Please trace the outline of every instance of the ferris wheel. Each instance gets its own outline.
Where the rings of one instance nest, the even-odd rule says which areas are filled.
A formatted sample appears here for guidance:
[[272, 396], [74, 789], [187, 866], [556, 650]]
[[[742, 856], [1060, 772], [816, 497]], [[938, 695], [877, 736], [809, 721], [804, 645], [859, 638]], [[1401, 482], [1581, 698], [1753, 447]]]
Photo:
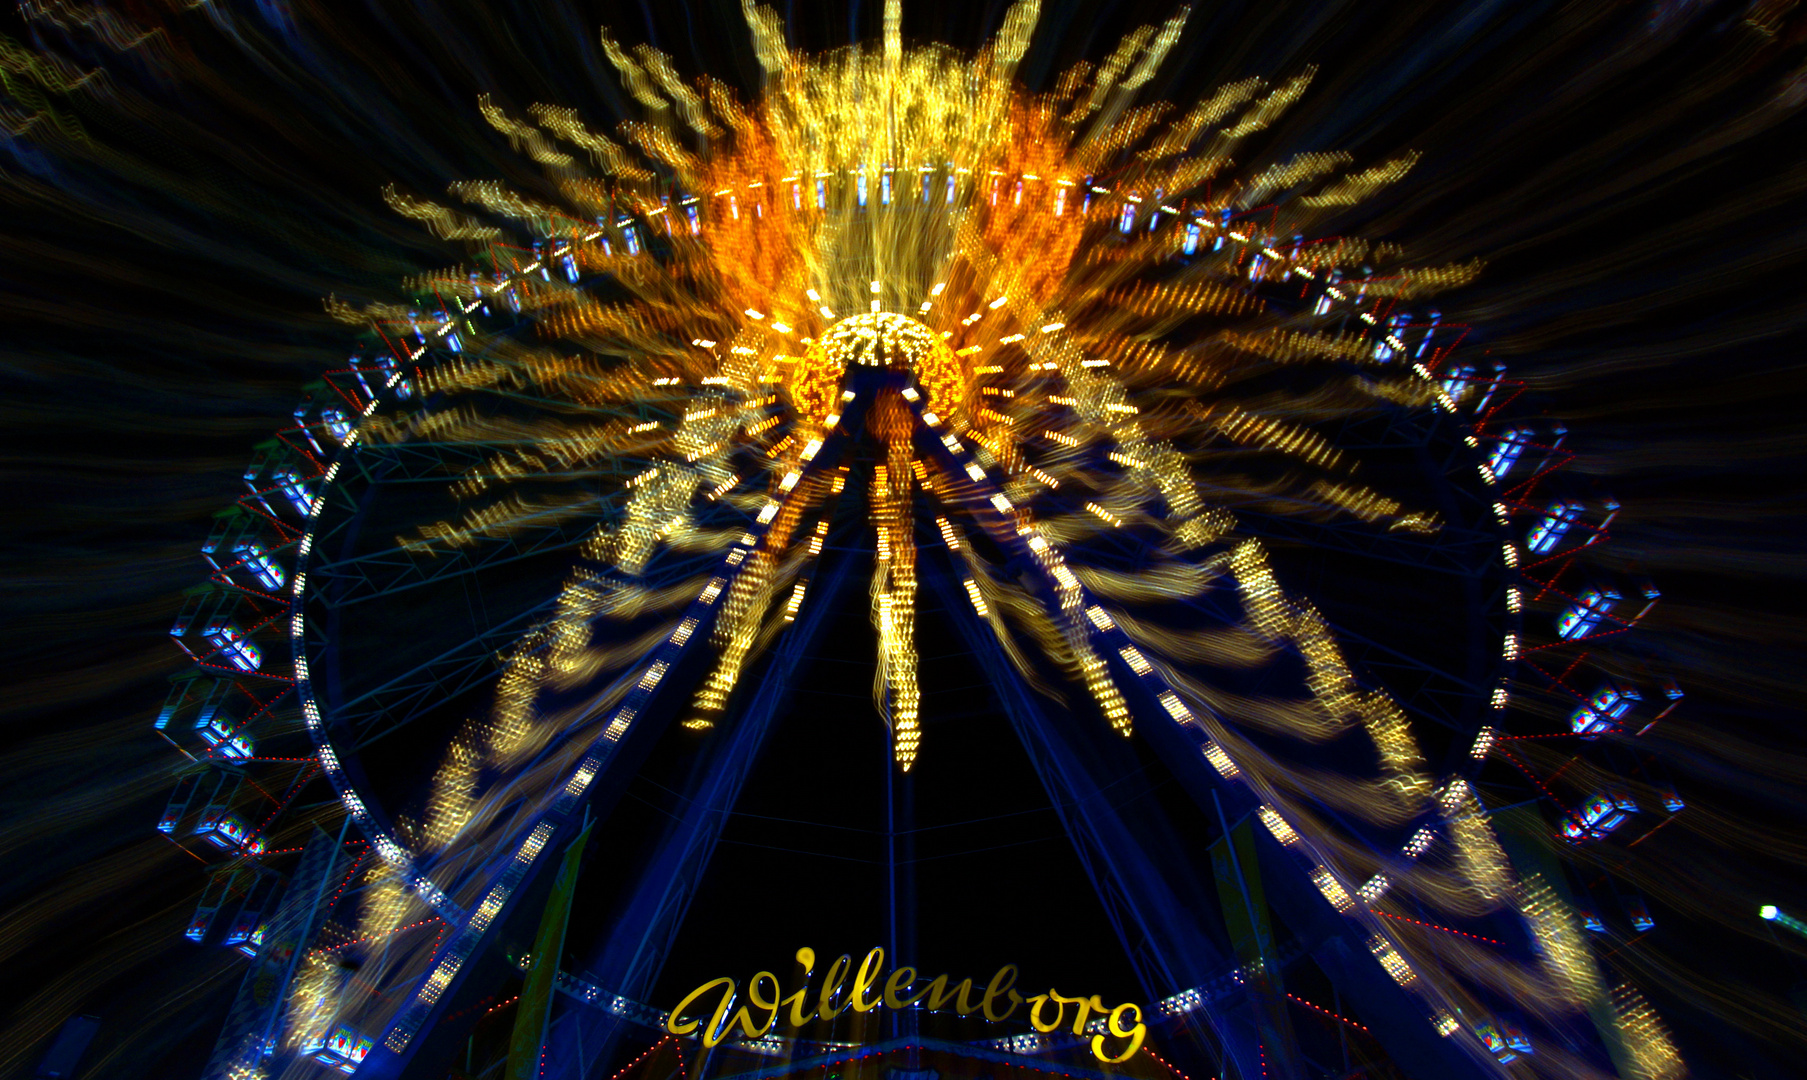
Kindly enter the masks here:
[[[577, 1077], [624, 1071], [661, 1054], [717, 1076], [833, 1072], [875, 1055], [1093, 1075], [1108, 1065], [1152, 1074], [1495, 1076], [1507, 1065], [1558, 1075], [1664, 1075], [1675, 1055], [1635, 989], [1605, 985], [1587, 937], [1651, 927], [1636, 896], [1563, 880], [1563, 845], [1627, 843], [1683, 807], [1634, 742], [1682, 696], [1623, 644], [1657, 589], [1598, 569], [1617, 503], [1566, 478], [1565, 437], [1435, 304], [1479, 266], [1412, 267], [1383, 245], [1318, 233], [1323, 221], [1406, 175], [1411, 156], [1360, 167], [1340, 152], [1277, 153], [1259, 139], [1311, 82], [1244, 80], [1178, 112], [1134, 102], [1184, 22], [1137, 30], [1102, 68], [1080, 67], [1040, 95], [1013, 81], [1035, 14], [1022, 3], [976, 59], [899, 41], [810, 58], [786, 50], [772, 15], [749, 12], [768, 88], [752, 107], [710, 80], [686, 85], [659, 52], [604, 44], [648, 119], [624, 126], [627, 149], [559, 107], [479, 105], [494, 129], [546, 170], [543, 191], [458, 180], [459, 209], [390, 189], [390, 205], [471, 251], [466, 263], [408, 281], [409, 303], [334, 308], [362, 336], [245, 472], [246, 491], [203, 547], [213, 569], [171, 631], [194, 660], [156, 721], [193, 759], [158, 828], [217, 862], [188, 934], [252, 961], [207, 1075], [442, 1075], [455, 1066]], [[668, 989], [723, 974], [673, 964], [741, 799], [762, 769], [819, 782], [783, 740], [804, 712], [821, 731], [881, 748], [838, 765], [887, 823], [875, 903], [861, 903], [880, 957], [911, 964], [927, 918], [922, 862], [908, 854], [921, 804], [983, 789], [1001, 731], [1076, 855], [1139, 1003], [1002, 990], [910, 1004], [842, 988], [858, 956], [818, 966], [805, 940], [771, 944], [770, 985], [821, 1003], [786, 1019], [751, 970], [737, 973], [715, 1014]], [[282, 816], [319, 777], [343, 807], [332, 832]], [[825, 664], [852, 664], [870, 691], [823, 718]], [[649, 775], [677, 797], [653, 824], [633, 805]], [[606, 915], [573, 923], [574, 895]]]

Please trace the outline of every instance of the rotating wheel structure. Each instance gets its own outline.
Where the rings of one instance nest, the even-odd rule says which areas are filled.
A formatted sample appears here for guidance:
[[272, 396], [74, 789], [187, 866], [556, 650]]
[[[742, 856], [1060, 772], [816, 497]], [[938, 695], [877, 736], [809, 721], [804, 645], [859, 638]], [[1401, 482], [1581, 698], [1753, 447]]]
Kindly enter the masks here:
[[[1164, 127], [1135, 110], [1090, 125], [1081, 103], [1114, 92], [1081, 72], [1040, 96], [1010, 81], [1023, 7], [967, 82], [946, 49], [845, 50], [821, 59], [787, 57], [754, 19], [776, 87], [754, 112], [715, 92], [684, 110], [692, 126], [735, 132], [700, 157], [638, 127], [646, 160], [584, 177], [570, 154], [539, 154], [561, 203], [480, 181], [451, 186], [481, 217], [391, 191], [396, 208], [472, 245], [473, 262], [411, 281], [415, 302], [343, 313], [371, 327], [355, 360], [323, 383], [286, 446], [251, 470], [252, 497], [292, 507], [286, 616], [302, 725], [369, 858], [323, 836], [304, 851], [271, 936], [313, 942], [281, 976], [281, 1006], [230, 1018], [214, 1068], [337, 1066], [370, 1076], [424, 1075], [539, 1050], [542, 1075], [587, 1076], [659, 1053], [706, 1054], [712, 1074], [832, 1067], [862, 1046], [1040, 1068], [1101, 1068], [1098, 1034], [944, 1009], [823, 1011], [803, 1026], [686, 1027], [669, 1007], [709, 977], [771, 968], [786, 991], [824, 972], [783, 965], [799, 945], [963, 972], [1014, 960], [1036, 982], [1088, 979], [1144, 1021], [1122, 1070], [1227, 1075], [1499, 1075], [1507, 1062], [1564, 1075], [1611, 1071], [1616, 1035], [1572, 905], [1547, 880], [1548, 828], [1497, 834], [1477, 780], [1503, 729], [1527, 629], [1516, 515], [1532, 504], [1502, 486], [1504, 374], [1482, 373], [1425, 297], [1469, 280], [1476, 268], [1390, 266], [1363, 242], [1313, 235], [1313, 226], [1411, 163], [1328, 179], [1336, 154], [1198, 189], [1204, 161], [1259, 133], [1309, 82], [1236, 84]], [[601, 146], [569, 111], [534, 105], [529, 124], [484, 101], [485, 117], [509, 136]], [[871, 123], [878, 102], [960, 117], [946, 129]], [[1126, 45], [1158, 65], [1169, 26]], [[848, 135], [829, 149], [805, 137], [810, 123]], [[887, 93], [837, 94], [830, 73]]]

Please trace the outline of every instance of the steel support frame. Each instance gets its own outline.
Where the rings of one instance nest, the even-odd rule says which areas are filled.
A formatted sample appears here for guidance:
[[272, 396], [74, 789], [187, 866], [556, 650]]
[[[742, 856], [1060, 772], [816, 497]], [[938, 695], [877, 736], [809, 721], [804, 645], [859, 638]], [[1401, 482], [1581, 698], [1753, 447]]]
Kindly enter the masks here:
[[[1204, 973], [1228, 970], [1236, 965], [1208, 937], [1181, 915], [1189, 906], [1148, 870], [1156, 864], [1120, 813], [1108, 803], [1071, 740], [1061, 736], [1059, 725], [1042, 709], [988, 627], [979, 624], [969, 608], [952, 619], [971, 655], [978, 660], [991, 680], [996, 699], [1010, 721], [1150, 1001], [1164, 998], [1203, 980]], [[1200, 1009], [1211, 1035], [1206, 1047], [1217, 1057], [1212, 1066], [1251, 1080], [1262, 1076], [1259, 1048], [1252, 1030], [1212, 1002]], [[941, 575], [929, 577], [951, 615], [965, 595], [951, 595]]]
[[[1312, 855], [1283, 848], [1269, 835], [1257, 835], [1264, 878], [1275, 883], [1268, 902], [1295, 934], [1308, 942], [1319, 965], [1345, 995], [1365, 1001], [1385, 1049], [1416, 1080], [1448, 1080], [1459, 1077], [1493, 1077], [1501, 1075], [1497, 1062], [1478, 1045], [1438, 1036], [1427, 1013], [1427, 1003], [1389, 977], [1358, 931], [1379, 920], [1336, 910], [1313, 883], [1305, 867]], [[1210, 768], [1191, 730], [1163, 719], [1169, 712], [1158, 696], [1164, 685], [1157, 672], [1141, 678], [1121, 658], [1108, 661], [1132, 715], [1143, 718], [1138, 728], [1172, 767], [1173, 772], [1206, 815], [1217, 813], [1221, 801], [1239, 818], [1258, 808], [1259, 794], [1246, 784], [1226, 782]], [[950, 475], [960, 476], [969, 462], [966, 453], [926, 436], [926, 426], [917, 442], [920, 451], [939, 460]], [[1013, 569], [1033, 565], [1015, 522], [1000, 511], [994, 537], [1004, 537]], [[989, 480], [974, 479], [975, 506], [999, 493]], [[1094, 635], [1106, 656], [1117, 651], [1109, 645], [1125, 638], [1119, 629]], [[1038, 587], [1041, 599], [1059, 611], [1065, 604]], [[1075, 587], [1077, 605], [1088, 602], [1083, 589]]]
[[[791, 678], [809, 651], [850, 570], [844, 562], [819, 581], [817, 599], [784, 632], [753, 687], [742, 689], [744, 703], [733, 711], [732, 729], [719, 734], [697, 772], [705, 777], [700, 789], [688, 800], [683, 818], [671, 827], [657, 855], [638, 875], [627, 907], [606, 940], [596, 948], [582, 978], [630, 1000], [643, 1000], [660, 974], [746, 780], [751, 773], [776, 716], [790, 693]], [[548, 1080], [586, 1080], [606, 1057], [626, 1020], [611, 1011], [573, 1004], [552, 1019], [543, 1075]]]
[[[587, 810], [612, 780], [626, 782], [614, 773], [639, 766], [617, 752], [619, 737], [643, 747], [657, 735], [650, 722], [636, 730], [631, 726], [619, 736], [598, 735], [585, 761], [596, 759], [598, 771], [580, 785], [574, 780], [547, 794], [537, 806], [523, 811], [532, 823], [516, 830], [522, 842], [504, 847], [478, 872], [482, 880], [494, 882], [492, 896], [499, 898], [493, 911], [476, 913], [437, 950], [432, 970], [449, 972], [436, 983], [430, 975], [405, 988], [407, 1001], [360, 1070], [372, 1077], [394, 1080], [408, 1073], [424, 1043], [433, 1042], [433, 1031], [449, 1002], [466, 992], [472, 967], [482, 966], [504, 922], [531, 917], [522, 899], [544, 885], [543, 841], [535, 847], [530, 831], [552, 838], [569, 826], [574, 814]], [[720, 589], [691, 603], [698, 622], [681, 643], [669, 638], [647, 657], [660, 657], [661, 674], [694, 657], [722, 609], [713, 602]], [[859, 436], [865, 404], [855, 400], [843, 414], [843, 421], [809, 469], [813, 471], [837, 457], [846, 441]], [[642, 685], [618, 709], [642, 716], [668, 700], [670, 687], [682, 680], [675, 678]], [[744, 568], [744, 556], [764, 540], [766, 518], [719, 563], [724, 584]]]

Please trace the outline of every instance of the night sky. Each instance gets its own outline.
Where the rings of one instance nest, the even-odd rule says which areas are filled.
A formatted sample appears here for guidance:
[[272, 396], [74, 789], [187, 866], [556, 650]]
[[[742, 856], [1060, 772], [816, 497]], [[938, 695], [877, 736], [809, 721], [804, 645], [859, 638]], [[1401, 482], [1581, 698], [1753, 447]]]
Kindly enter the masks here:
[[[191, 1076], [210, 1046], [242, 961], [180, 938], [205, 871], [152, 830], [180, 762], [149, 724], [179, 659], [165, 633], [185, 589], [203, 579], [198, 550], [212, 515], [234, 499], [251, 448], [287, 421], [301, 385], [344, 363], [348, 327], [327, 317], [323, 299], [395, 300], [402, 276], [461, 257], [383, 204], [385, 184], [435, 195], [455, 178], [528, 176], [530, 168], [477, 113], [476, 98], [572, 105], [600, 130], [633, 113], [598, 45], [597, 27], [665, 49], [686, 77], [708, 72], [752, 95], [760, 79], [738, 4], [186, 3], [134, 0], [114, 5], [33, 1], [6, 15], [0, 60], [0, 394], [4, 752], [0, 780], [0, 1075], [28, 1075], [67, 1016], [102, 1017], [85, 1076]], [[1803, 644], [1802, 351], [1807, 344], [1807, 8], [1790, 3], [1364, 3], [1201, 4], [1145, 98], [1186, 101], [1251, 73], [1279, 79], [1316, 64], [1316, 82], [1270, 138], [1280, 149], [1344, 149], [1365, 163], [1419, 151], [1416, 170], [1334, 227], [1398, 246], [1418, 265], [1483, 259], [1479, 281], [1438, 299], [1445, 319], [1469, 324], [1471, 355], [1504, 360], [1550, 416], [1567, 422], [1579, 472], [1601, 479], [1623, 503], [1610, 558], [1659, 582], [1664, 599], [1639, 630], [1689, 694], [1680, 710], [1643, 740], [1666, 764], [1690, 808], [1638, 850], [1628, 873], [1650, 900], [1659, 928], [1611, 961], [1662, 1011], [1697, 1076], [1766, 1078], [1796, 1075], [1807, 1048], [1807, 943], [1756, 918], [1762, 903], [1807, 915], [1806, 758], [1800, 733]], [[1130, 27], [1167, 18], [1168, 6], [1049, 1], [1019, 76], [1035, 88], [1079, 58], [1100, 59]], [[817, 50], [879, 35], [880, 4], [781, 3], [795, 47]], [[997, 29], [1005, 3], [905, 4], [904, 38], [975, 48]]]

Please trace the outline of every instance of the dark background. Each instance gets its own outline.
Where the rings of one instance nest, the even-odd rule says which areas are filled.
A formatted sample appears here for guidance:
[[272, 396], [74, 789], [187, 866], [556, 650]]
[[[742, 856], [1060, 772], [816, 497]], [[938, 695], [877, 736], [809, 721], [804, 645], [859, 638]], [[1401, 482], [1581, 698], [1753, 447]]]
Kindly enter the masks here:
[[[0, 521], [4, 752], [0, 784], [0, 1072], [29, 1072], [63, 1018], [82, 1011], [103, 1017], [89, 1075], [188, 1076], [185, 1056], [208, 1045], [240, 968], [223, 950], [195, 950], [180, 938], [203, 868], [151, 830], [177, 763], [148, 722], [177, 659], [164, 635], [182, 589], [198, 581], [208, 516], [230, 502], [251, 447], [285, 421], [300, 385], [343, 360], [347, 328], [326, 318], [321, 298], [392, 299], [403, 274], [459, 256], [383, 206], [385, 183], [434, 197], [453, 178], [532, 175], [474, 108], [484, 91], [516, 113], [535, 100], [575, 106], [599, 129], [632, 114], [598, 47], [596, 27], [667, 50], [685, 75], [712, 73], [752, 94], [759, 80], [738, 4], [226, 4], [189, 10], [148, 0], [107, 6], [41, 5], [7, 16], [0, 196]], [[1640, 850], [1638, 873], [1660, 929], [1612, 960], [1662, 1011], [1700, 1076], [1793, 1076], [1807, 1022], [1787, 994], [1807, 978], [1807, 944], [1756, 919], [1763, 902], [1807, 915], [1798, 666], [1802, 645], [1802, 272], [1807, 13], [1790, 3], [1360, 4], [1227, 3], [1198, 10], [1146, 97], [1184, 101], [1251, 73], [1279, 80], [1315, 63], [1319, 76], [1263, 150], [1346, 149], [1362, 167], [1414, 148], [1424, 155], [1410, 177], [1335, 228], [1398, 244], [1415, 264], [1485, 258], [1481, 280], [1440, 303], [1572, 428], [1578, 469], [1607, 478], [1624, 504], [1613, 552], [1655, 576], [1666, 595], [1644, 627], [1690, 694], [1676, 718], [1649, 734], [1691, 807]], [[1168, 6], [1049, 2], [1020, 75], [1035, 87], [1078, 58], [1102, 59], [1125, 30], [1170, 16]], [[879, 35], [880, 4], [783, 4], [794, 46], [815, 50]], [[976, 48], [1000, 23], [1006, 4], [906, 4], [904, 37]], [[25, 71], [29, 49], [56, 54], [80, 85], [54, 90]]]

